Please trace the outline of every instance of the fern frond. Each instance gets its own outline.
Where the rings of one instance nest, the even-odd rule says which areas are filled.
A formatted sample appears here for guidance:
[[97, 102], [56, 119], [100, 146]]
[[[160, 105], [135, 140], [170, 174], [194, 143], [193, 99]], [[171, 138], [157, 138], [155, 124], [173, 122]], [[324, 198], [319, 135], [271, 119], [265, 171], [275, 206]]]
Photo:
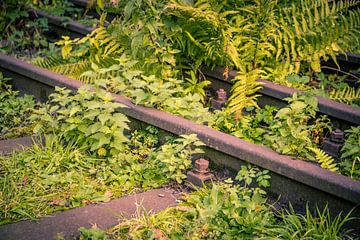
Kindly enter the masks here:
[[255, 93], [262, 88], [262, 83], [257, 81], [261, 74], [261, 70], [253, 70], [245, 74], [239, 74], [233, 79], [234, 83], [231, 90], [232, 94], [230, 98], [227, 106], [227, 110], [231, 112], [236, 112], [238, 117], [240, 115], [242, 110], [246, 107], [258, 107], [256, 100], [259, 95]]
[[[77, 79], [85, 83], [90, 84], [94, 83], [96, 80], [109, 79], [113, 79], [120, 76], [121, 75], [121, 71], [118, 71], [118, 69], [114, 69], [112, 67], [108, 68], [99, 69], [95, 71], [91, 70], [83, 72]], [[113, 65], [116, 67], [117, 67], [117, 65]]]
[[340, 102], [348, 104], [351, 104], [356, 102], [360, 102], [360, 88], [357, 89], [352, 87], [345, 87], [344, 89], [338, 90], [334, 90], [329, 93], [330, 97], [330, 99]]
[[176, 3], [169, 3], [166, 7], [165, 9], [167, 10], [169, 15], [182, 16], [186, 16], [184, 17], [189, 18], [196, 19], [197, 24], [202, 25], [206, 25], [213, 28], [217, 28], [221, 25], [220, 20], [219, 13], [214, 11], [210, 11], [211, 7], [207, 1], [199, 1], [199, 2], [196, 7], [191, 5]]
[[336, 54], [354, 48], [355, 43], [359, 43], [360, 19], [360, 13], [359, 9], [351, 10], [347, 10], [351, 7], [358, 5], [360, 1], [356, 0], [343, 0], [328, 2], [328, 0], [304, 0], [297, 4], [293, 3], [291, 7], [279, 10], [279, 20], [281, 23], [279, 26], [282, 31], [278, 33], [282, 35], [278, 37], [282, 42], [277, 44], [282, 47], [277, 54], [277, 57], [283, 55], [292, 62], [299, 62], [304, 61], [309, 62], [314, 72], [320, 72], [320, 61], [322, 57], [326, 60], [329, 56], [336, 62]]
[[174, 49], [179, 49], [198, 65], [204, 62], [209, 65], [213, 65], [236, 66], [237, 68], [241, 68], [239, 57], [236, 46], [233, 39], [234, 28], [230, 26], [227, 16], [238, 13], [237, 11], [229, 11], [221, 12], [219, 5], [224, 4], [220, 2], [211, 4], [208, 0], [199, 0], [192, 4], [179, 3], [178, 1], [172, 1], [166, 5], [164, 13], [169, 16], [176, 19], [175, 24], [182, 28], [175, 33], [171, 35], [171, 40], [174, 44]]
[[67, 61], [60, 56], [50, 56], [46, 58], [37, 58], [31, 61], [31, 63], [35, 65], [45, 69], [49, 69], [50, 70], [51, 68], [59, 66], [67, 62]]
[[310, 147], [306, 147], [315, 154], [315, 158], [322, 168], [327, 169], [334, 172], [338, 171], [338, 168], [336, 163], [334, 163], [334, 159], [329, 155], [327, 154], [322, 150], [318, 148]]
[[61, 65], [56, 66], [49, 69], [57, 73], [78, 79], [82, 73], [86, 71], [91, 69], [91, 63], [87, 60], [80, 60], [80, 61], [73, 63], [65, 63]]

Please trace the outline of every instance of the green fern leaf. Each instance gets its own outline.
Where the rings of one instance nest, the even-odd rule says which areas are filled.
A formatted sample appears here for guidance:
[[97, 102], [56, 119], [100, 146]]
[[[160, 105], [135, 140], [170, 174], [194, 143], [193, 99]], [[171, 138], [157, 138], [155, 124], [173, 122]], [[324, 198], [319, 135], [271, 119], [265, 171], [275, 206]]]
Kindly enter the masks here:
[[327, 169], [334, 172], [338, 171], [338, 168], [336, 163], [334, 163], [334, 159], [329, 155], [327, 154], [322, 150], [318, 148], [314, 147], [306, 147], [315, 154], [315, 158], [322, 168]]
[[360, 89], [358, 89], [351, 87], [345, 87], [344, 89], [338, 90], [334, 90], [329, 94], [331, 99], [337, 101], [344, 103], [351, 104], [356, 102], [360, 102]]

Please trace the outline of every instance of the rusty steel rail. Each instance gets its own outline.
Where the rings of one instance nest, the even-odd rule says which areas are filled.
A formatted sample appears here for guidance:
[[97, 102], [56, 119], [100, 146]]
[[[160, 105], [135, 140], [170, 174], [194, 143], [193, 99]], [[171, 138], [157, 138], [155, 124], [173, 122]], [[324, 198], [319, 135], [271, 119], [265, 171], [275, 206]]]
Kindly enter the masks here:
[[[360, 125], [360, 108], [351, 106], [347, 104], [341, 103], [322, 97], [317, 97], [318, 101], [319, 113], [328, 115], [339, 127], [343, 126]], [[259, 80], [259, 82], [263, 83], [263, 88], [258, 92], [263, 95], [259, 100], [259, 105], [262, 106], [269, 104], [283, 105], [286, 103], [281, 99], [292, 96], [296, 92], [301, 92], [301, 91], [281, 85], [276, 84], [269, 81], [263, 80]], [[222, 75], [224, 68], [217, 68], [213, 70], [203, 67], [202, 70], [203, 74], [212, 81], [212, 87], [215, 89], [223, 88], [229, 93], [232, 86], [233, 85], [232, 80], [236, 75], [236, 71], [232, 70], [229, 71], [229, 78], [226, 80], [224, 80]]]
[[[133, 121], [137, 121], [155, 126], [167, 132], [178, 135], [183, 134], [194, 133], [207, 145], [205, 157], [209, 158], [214, 162], [234, 170], [239, 170], [241, 165], [249, 163], [271, 171], [272, 180], [269, 192], [280, 197], [285, 202], [291, 201], [295, 206], [303, 206], [307, 203], [312, 206], [323, 206], [327, 203], [333, 212], [348, 211], [360, 204], [360, 182], [339, 174], [328, 171], [310, 162], [295, 160], [291, 157], [279, 154], [269, 148], [254, 144], [204, 126], [174, 115], [151, 108], [135, 105], [127, 98], [114, 94], [115, 101], [128, 106], [118, 110], [130, 117]], [[21, 92], [34, 95], [38, 100], [45, 101], [56, 85], [74, 90], [85, 84], [76, 80], [48, 71], [6, 55], [0, 53], [0, 70], [7, 77], [11, 77], [13, 86]], [[355, 214], [360, 215], [360, 209], [356, 209]]]
[[341, 54], [337, 56], [337, 60], [351, 63], [360, 65], [360, 54], [356, 53], [351, 53], [347, 52], [344, 56], [344, 54]]
[[87, 0], [71, 0], [71, 1], [74, 5], [79, 7], [86, 8], [88, 5], [89, 1]]
[[70, 20], [62, 17], [54, 16], [43, 11], [38, 9], [30, 9], [29, 11], [32, 16], [35, 17], [45, 18], [48, 19], [49, 27], [51, 30], [51, 32], [56, 32], [58, 36], [58, 38], [62, 38], [60, 37], [68, 35], [73, 38], [86, 36], [88, 34], [92, 32], [95, 28], [88, 26], [83, 25], [73, 20]]

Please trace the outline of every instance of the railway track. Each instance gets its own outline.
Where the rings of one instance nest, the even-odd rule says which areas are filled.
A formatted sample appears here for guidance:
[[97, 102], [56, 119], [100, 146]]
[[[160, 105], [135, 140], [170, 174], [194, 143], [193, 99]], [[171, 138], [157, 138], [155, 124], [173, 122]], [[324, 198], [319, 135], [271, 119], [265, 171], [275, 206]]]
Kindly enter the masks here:
[[[122, 96], [114, 95], [116, 102], [121, 103], [128, 107], [118, 110], [130, 117], [133, 125], [150, 124], [163, 130], [164, 134], [169, 133], [177, 135], [193, 133], [197, 134], [198, 138], [206, 144], [206, 152], [204, 157], [217, 164], [237, 172], [243, 164], [251, 163], [261, 168], [270, 170], [271, 182], [270, 194], [275, 197], [280, 196], [281, 201], [285, 204], [290, 202], [295, 206], [300, 208], [306, 205], [313, 206], [324, 206], [328, 204], [333, 213], [346, 212], [360, 204], [360, 182], [339, 174], [331, 172], [309, 162], [297, 160], [291, 157], [279, 154], [269, 148], [253, 144], [235, 137], [212, 129], [206, 126], [197, 124], [180, 117], [154, 109], [135, 105], [128, 99]], [[38, 101], [46, 101], [48, 95], [53, 92], [55, 85], [75, 90], [82, 86], [81, 82], [37, 67], [4, 54], [0, 54], [0, 70], [5, 76], [13, 79], [11, 84], [22, 93], [32, 94]], [[360, 217], [360, 209], [356, 208], [354, 214]]]
[[[195, 133], [206, 145], [204, 157], [217, 165], [223, 166], [233, 171], [238, 171], [242, 165], [249, 163], [270, 171], [271, 179], [270, 195], [275, 198], [279, 198], [280, 203], [286, 205], [290, 202], [296, 209], [302, 210], [305, 205], [323, 207], [327, 205], [334, 215], [354, 209], [353, 216], [360, 216], [360, 182], [345, 176], [334, 173], [321, 168], [317, 165], [310, 162], [297, 160], [291, 157], [279, 154], [269, 148], [253, 144], [230, 135], [217, 131], [206, 126], [197, 124], [180, 117], [154, 109], [133, 104], [128, 98], [114, 94], [116, 101], [128, 107], [118, 110], [131, 118], [131, 125], [136, 127], [145, 124], [149, 124], [160, 128], [164, 135], [172, 134], [177, 135]], [[23, 94], [32, 94], [38, 101], [45, 102], [56, 86], [64, 87], [75, 90], [82, 86], [82, 82], [49, 71], [0, 53], [0, 70], [6, 77], [12, 77], [11, 85]], [[320, 113], [328, 115], [335, 126], [343, 129], [360, 124], [360, 108], [353, 107], [327, 99], [318, 97]], [[52, 16], [36, 9], [34, 16], [48, 18], [52, 36], [70, 35], [72, 37], [81, 37], [91, 32], [93, 28], [84, 26], [72, 21], [65, 21], [61, 18]], [[264, 87], [259, 91], [262, 95], [259, 99], [259, 106], [270, 105], [285, 106], [283, 98], [291, 96], [296, 90], [262, 80], [258, 80], [264, 83]], [[203, 67], [203, 74], [212, 81], [211, 88], [215, 90], [222, 88], [229, 92], [232, 86], [231, 79], [236, 76], [236, 71], [230, 71], [228, 81], [222, 80], [222, 69], [218, 68], [212, 71]], [[347, 59], [343, 58], [341, 61], [359, 65], [359, 59], [357, 55], [351, 56]], [[360, 233], [360, 220], [352, 223], [351, 227]], [[0, 153], [3, 143], [5, 148], [12, 148], [0, 140]], [[85, 1], [73, 1], [84, 5]], [[17, 145], [16, 139], [12, 144]], [[0, 233], [4, 230], [0, 226]], [[24, 139], [20, 140], [24, 143]]]

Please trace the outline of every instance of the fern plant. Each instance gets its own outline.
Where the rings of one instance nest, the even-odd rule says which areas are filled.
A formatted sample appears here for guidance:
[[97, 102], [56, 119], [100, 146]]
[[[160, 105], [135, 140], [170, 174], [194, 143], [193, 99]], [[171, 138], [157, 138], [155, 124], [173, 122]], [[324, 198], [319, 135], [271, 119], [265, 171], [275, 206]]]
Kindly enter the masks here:
[[241, 111], [246, 107], [257, 106], [256, 100], [258, 96], [261, 96], [256, 92], [262, 88], [262, 83], [257, 81], [260, 75], [261, 71], [259, 70], [254, 70], [244, 74], [237, 75], [234, 79], [234, 84], [231, 90], [232, 94], [229, 100], [227, 107], [228, 111], [237, 113], [235, 117], [237, 120], [241, 115]]
[[68, 36], [64, 36], [62, 40], [58, 41], [56, 44], [62, 47], [61, 50], [61, 56], [53, 56], [41, 59], [35, 59], [34, 64], [48, 69], [60, 74], [63, 74], [76, 79], [79, 79], [82, 74], [87, 71], [92, 69], [92, 66], [104, 67], [108, 67], [114, 64], [117, 56], [121, 55], [123, 51], [120, 46], [115, 37], [111, 36], [105, 27], [101, 26], [85, 37], [80, 39], [78, 38], [71, 40]]
[[[133, 0], [119, 4], [120, 18], [109, 25], [107, 29], [101, 27], [85, 38], [71, 41], [64, 39], [60, 43], [63, 47], [63, 60], [52, 59], [40, 64], [53, 70], [79, 79], [83, 72], [97, 68], [108, 68], [116, 63], [116, 59], [124, 52], [132, 59], [137, 61], [137, 67], [149, 75], [172, 77], [179, 74], [176, 70], [191, 66], [191, 69], [196, 69], [202, 64], [213, 66], [220, 65], [238, 68], [240, 76], [234, 79], [234, 85], [228, 107], [228, 112], [236, 112], [236, 116], [240, 116], [244, 107], [256, 106], [257, 91], [262, 86], [256, 82], [256, 78], [264, 78], [289, 86], [294, 85], [285, 77], [308, 68], [316, 72], [320, 71], [320, 59], [334, 58], [336, 54], [353, 48], [353, 42], [357, 42], [360, 23], [360, 13], [359, 9], [348, 10], [358, 4], [359, 0], [342, 0], [338, 1], [318, 0], [314, 1], [306, 0], [289, 2], [266, 0], [232, 1], [198, 0], [194, 1], [176, 0], [168, 1]], [[335, 29], [328, 33], [328, 28]]]
[[310, 147], [307, 148], [312, 151], [315, 155], [315, 158], [322, 168], [327, 169], [331, 171], [336, 172], [338, 171], [338, 168], [336, 163], [334, 163], [334, 159], [329, 155], [327, 154], [322, 150], [318, 148]]
[[347, 86], [345, 88], [337, 90], [335, 89], [333, 90], [329, 93], [330, 99], [341, 102], [349, 104], [360, 105], [360, 88], [355, 88]]
[[[229, 110], [239, 112], [244, 108], [244, 104], [240, 104], [244, 95], [240, 92], [246, 89], [247, 95], [257, 97], [252, 93], [260, 85], [252, 84], [253, 78], [248, 79], [250, 87], [245, 85], [243, 78], [252, 71], [258, 72], [260, 77], [274, 81], [289, 86], [293, 85], [286, 80], [287, 75], [298, 72], [308, 66], [312, 71], [320, 72], [320, 60], [330, 57], [336, 61], [335, 57], [337, 53], [353, 49], [353, 42], [359, 42], [360, 13], [359, 9], [349, 10], [349, 8], [357, 5], [360, 1], [354, 0], [344, 0], [328, 2], [328, 0], [320, 0], [312, 1], [308, 0], [294, 1], [290, 4], [279, 1], [261, 0], [255, 0], [244, 2], [223, 1], [219, 3], [215, 1], [207, 1], [201, 0], [192, 2], [177, 0], [168, 4], [164, 14], [175, 17], [179, 24], [172, 28], [177, 33], [171, 36], [180, 50], [181, 48], [186, 56], [209, 65], [222, 63], [227, 66], [235, 66], [243, 77], [234, 79], [236, 86], [232, 90], [234, 96], [230, 99]], [[254, 105], [250, 100], [247, 104]], [[330, 28], [335, 30], [328, 33]], [[215, 56], [221, 56], [218, 60]]]
[[167, 21], [171, 21], [171, 25], [176, 25], [170, 30], [174, 30], [169, 35], [176, 49], [180, 49], [185, 56], [191, 61], [195, 61], [195, 66], [198, 67], [203, 63], [213, 66], [216, 65], [231, 66], [235, 65], [237, 68], [241, 67], [240, 60], [233, 37], [233, 33], [238, 29], [232, 27], [227, 17], [239, 13], [235, 10], [231, 11], [225, 11], [228, 1], [219, 1], [197, 0], [192, 5], [185, 1], [171, 1], [166, 5], [164, 15], [172, 17], [170, 19], [166, 18]]

